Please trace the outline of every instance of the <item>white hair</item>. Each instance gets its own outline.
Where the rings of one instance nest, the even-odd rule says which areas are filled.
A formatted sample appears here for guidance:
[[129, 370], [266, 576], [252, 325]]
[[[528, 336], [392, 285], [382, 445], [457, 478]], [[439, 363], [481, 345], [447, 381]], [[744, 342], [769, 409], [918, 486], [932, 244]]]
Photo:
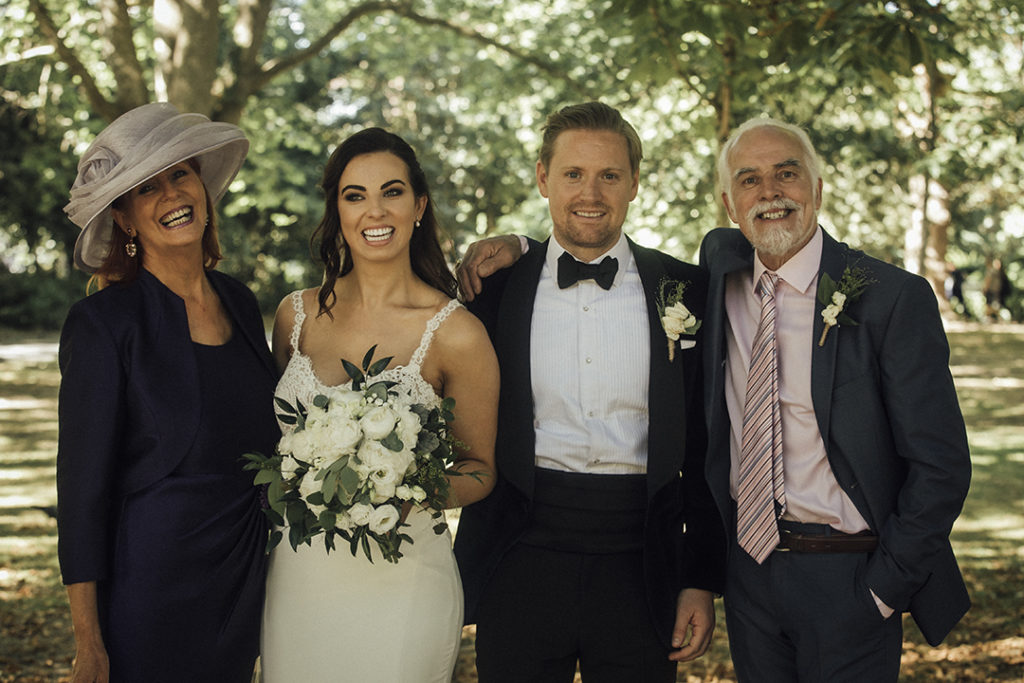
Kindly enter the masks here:
[[748, 120], [735, 129], [722, 146], [717, 163], [717, 178], [719, 194], [725, 193], [731, 201], [731, 171], [728, 158], [731, 152], [743, 134], [759, 128], [771, 128], [779, 130], [794, 136], [798, 141], [803, 149], [807, 162], [807, 166], [816, 195], [818, 191], [818, 181], [821, 176], [819, 158], [806, 131], [801, 127], [782, 121], [766, 117], [756, 117]]

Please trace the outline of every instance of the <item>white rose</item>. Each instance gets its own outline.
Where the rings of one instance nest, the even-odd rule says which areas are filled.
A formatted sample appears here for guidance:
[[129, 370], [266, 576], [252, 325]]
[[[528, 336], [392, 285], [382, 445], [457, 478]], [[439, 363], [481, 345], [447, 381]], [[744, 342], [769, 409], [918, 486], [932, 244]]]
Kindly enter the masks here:
[[367, 438], [377, 440], [384, 439], [394, 430], [398, 417], [390, 407], [381, 405], [373, 408], [366, 413], [360, 420], [360, 427]]
[[396, 428], [400, 439], [406, 449], [412, 449], [416, 446], [421, 428], [420, 418], [417, 414], [406, 408], [402, 408], [399, 412], [399, 417], [398, 424]]
[[287, 455], [282, 458], [280, 470], [284, 479], [290, 479], [294, 477], [299, 465], [297, 461], [292, 457]]
[[278, 444], [278, 452], [284, 455], [293, 453], [294, 445], [294, 430], [283, 434]]
[[308, 502], [308, 497], [315, 492], [321, 491], [322, 481], [317, 481], [315, 478], [318, 472], [316, 468], [311, 468], [303, 477], [299, 485], [299, 493], [303, 500], [306, 501], [308, 507], [315, 515], [319, 516], [320, 512], [326, 509], [325, 506], [312, 504]]
[[663, 326], [667, 337], [673, 341], [677, 340], [684, 329], [682, 322], [677, 318], [666, 315], [661, 320]]
[[696, 318], [683, 303], [679, 302], [666, 308], [662, 319], [662, 323], [668, 337], [674, 341], [689, 328], [696, 324]]
[[369, 530], [375, 533], [382, 534], [386, 533], [394, 527], [399, 518], [399, 511], [393, 505], [382, 505], [372, 511], [369, 517], [368, 524]]
[[839, 291], [835, 291], [832, 296], [832, 301], [834, 305], [838, 307], [840, 311], [844, 305], [847, 298], [845, 294]]
[[333, 420], [328, 430], [331, 443], [333, 448], [343, 455], [351, 453], [355, 449], [358, 444], [362, 434], [359, 425], [355, 420], [346, 417]]
[[404, 501], [410, 500], [414, 496], [411, 488], [405, 485], [398, 485], [395, 490], [395, 496]]
[[374, 509], [372, 506], [364, 503], [355, 503], [348, 509], [348, 515], [351, 522], [355, 525], [361, 526], [367, 524]]
[[329, 404], [332, 411], [338, 411], [353, 415], [361, 404], [363, 399], [363, 392], [354, 391], [346, 387], [337, 387], [329, 390], [326, 395], [329, 400]]

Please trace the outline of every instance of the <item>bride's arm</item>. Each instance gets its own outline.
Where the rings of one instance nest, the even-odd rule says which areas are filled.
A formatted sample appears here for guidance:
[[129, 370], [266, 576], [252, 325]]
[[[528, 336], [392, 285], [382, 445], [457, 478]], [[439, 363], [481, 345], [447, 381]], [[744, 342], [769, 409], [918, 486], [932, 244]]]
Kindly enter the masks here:
[[451, 424], [454, 437], [467, 447], [460, 455], [452, 469], [463, 474], [449, 476], [451, 487], [446, 507], [458, 507], [468, 505], [482, 499], [493, 490], [496, 480], [494, 449], [497, 427], [499, 371], [496, 357], [484, 327], [477, 318], [463, 309], [455, 311], [448, 323], [439, 329], [435, 342], [439, 350], [444, 396], [455, 399], [454, 420]]

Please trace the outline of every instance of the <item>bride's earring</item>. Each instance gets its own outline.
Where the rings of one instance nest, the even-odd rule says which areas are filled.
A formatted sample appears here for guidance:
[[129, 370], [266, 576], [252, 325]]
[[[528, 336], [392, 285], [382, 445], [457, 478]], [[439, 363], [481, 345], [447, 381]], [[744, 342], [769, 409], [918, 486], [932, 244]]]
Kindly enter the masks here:
[[417, 218], [414, 222], [414, 229], [417, 228], [419, 228], [421, 224], [421, 221], [418, 219]]
[[128, 227], [127, 231], [129, 238], [128, 242], [125, 245], [125, 252], [129, 258], [134, 258], [137, 253], [137, 246], [134, 241], [135, 232], [132, 228]]

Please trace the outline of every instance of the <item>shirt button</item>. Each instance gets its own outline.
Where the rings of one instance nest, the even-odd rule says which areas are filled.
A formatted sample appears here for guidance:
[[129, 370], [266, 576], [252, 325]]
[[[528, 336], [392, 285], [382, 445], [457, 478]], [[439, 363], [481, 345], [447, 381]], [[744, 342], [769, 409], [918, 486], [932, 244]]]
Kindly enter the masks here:
[[589, 364], [593, 361], [592, 360], [590, 357], [587, 357], [585, 360], [586, 363]]
[[587, 416], [592, 418], [593, 416], [594, 418], [594, 411], [588, 411]]
[[589, 312], [590, 308], [589, 306], [583, 306], [583, 309], [581, 309], [585, 312]]

